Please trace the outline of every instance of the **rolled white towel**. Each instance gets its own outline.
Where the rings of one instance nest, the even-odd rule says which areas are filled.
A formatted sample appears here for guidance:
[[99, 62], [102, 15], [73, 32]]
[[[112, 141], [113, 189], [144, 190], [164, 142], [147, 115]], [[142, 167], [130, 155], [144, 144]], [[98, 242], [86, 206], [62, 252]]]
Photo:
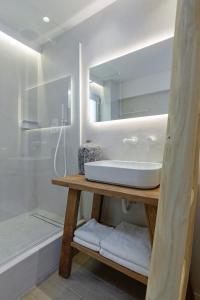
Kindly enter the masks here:
[[130, 263], [135, 264], [145, 270], [149, 269], [150, 260], [151, 252], [151, 245], [149, 237], [148, 229], [146, 227], [142, 227], [124, 222], [120, 223], [108, 237], [101, 241], [101, 248], [100, 252], [103, 256], [103, 252], [105, 251], [111, 255], [118, 258]]
[[80, 244], [80, 240], [87, 244], [89, 249], [90, 248], [92, 249], [89, 245], [89, 244], [99, 247], [97, 248], [99, 249], [94, 251], [99, 251], [100, 249], [100, 242], [104, 239], [110, 235], [114, 228], [106, 226], [99, 223], [94, 219], [92, 219], [87, 222], [87, 223], [75, 230], [74, 235], [74, 241], [78, 239]]

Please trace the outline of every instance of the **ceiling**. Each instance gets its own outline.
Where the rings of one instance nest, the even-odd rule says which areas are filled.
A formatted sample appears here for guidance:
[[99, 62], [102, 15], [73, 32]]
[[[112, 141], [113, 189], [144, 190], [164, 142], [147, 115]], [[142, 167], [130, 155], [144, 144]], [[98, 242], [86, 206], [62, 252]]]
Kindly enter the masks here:
[[[118, 0], [0, 0], [0, 30], [8, 34], [26, 44], [34, 48], [37, 48], [61, 33], [72, 28], [103, 9]], [[42, 19], [46, 16], [50, 18], [50, 23], [45, 23]]]

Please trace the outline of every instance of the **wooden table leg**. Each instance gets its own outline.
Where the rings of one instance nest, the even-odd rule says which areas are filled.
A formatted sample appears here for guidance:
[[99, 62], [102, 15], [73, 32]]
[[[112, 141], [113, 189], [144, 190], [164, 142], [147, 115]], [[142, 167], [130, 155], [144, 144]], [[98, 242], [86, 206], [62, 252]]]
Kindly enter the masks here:
[[75, 230], [77, 224], [78, 212], [80, 200], [80, 191], [72, 189], [69, 189], [68, 195], [66, 212], [65, 217], [64, 228], [62, 244], [61, 255], [60, 260], [59, 273], [62, 277], [67, 278], [70, 276], [71, 272], [72, 258], [73, 250], [71, 246], [71, 243], [73, 239], [74, 230]]
[[94, 193], [93, 200], [92, 212], [91, 217], [93, 218], [98, 222], [100, 222], [102, 209], [103, 201], [104, 196], [103, 195], [95, 194]]
[[153, 245], [154, 233], [156, 224], [157, 212], [157, 207], [149, 205], [145, 205], [145, 209], [146, 213], [147, 221], [150, 237], [152, 245]]

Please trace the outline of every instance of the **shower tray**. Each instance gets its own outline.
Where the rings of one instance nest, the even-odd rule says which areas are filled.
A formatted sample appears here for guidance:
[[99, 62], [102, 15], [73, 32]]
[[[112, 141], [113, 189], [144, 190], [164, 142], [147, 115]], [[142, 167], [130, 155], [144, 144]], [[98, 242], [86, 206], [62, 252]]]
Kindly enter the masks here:
[[14, 259], [23, 253], [29, 250], [35, 246], [42, 243], [53, 235], [58, 234], [62, 235], [63, 227], [62, 221], [58, 217], [54, 217], [50, 214], [42, 211], [32, 211], [27, 213], [14, 217], [0, 223], [0, 271], [2, 266]]

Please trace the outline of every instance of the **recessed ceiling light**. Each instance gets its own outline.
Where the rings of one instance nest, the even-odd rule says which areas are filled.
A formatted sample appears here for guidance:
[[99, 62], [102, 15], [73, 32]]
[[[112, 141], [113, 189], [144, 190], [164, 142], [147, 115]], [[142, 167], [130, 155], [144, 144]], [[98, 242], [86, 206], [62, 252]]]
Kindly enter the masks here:
[[44, 18], [43, 16], [43, 20], [45, 23], [49, 23], [50, 22], [50, 18], [46, 16]]

